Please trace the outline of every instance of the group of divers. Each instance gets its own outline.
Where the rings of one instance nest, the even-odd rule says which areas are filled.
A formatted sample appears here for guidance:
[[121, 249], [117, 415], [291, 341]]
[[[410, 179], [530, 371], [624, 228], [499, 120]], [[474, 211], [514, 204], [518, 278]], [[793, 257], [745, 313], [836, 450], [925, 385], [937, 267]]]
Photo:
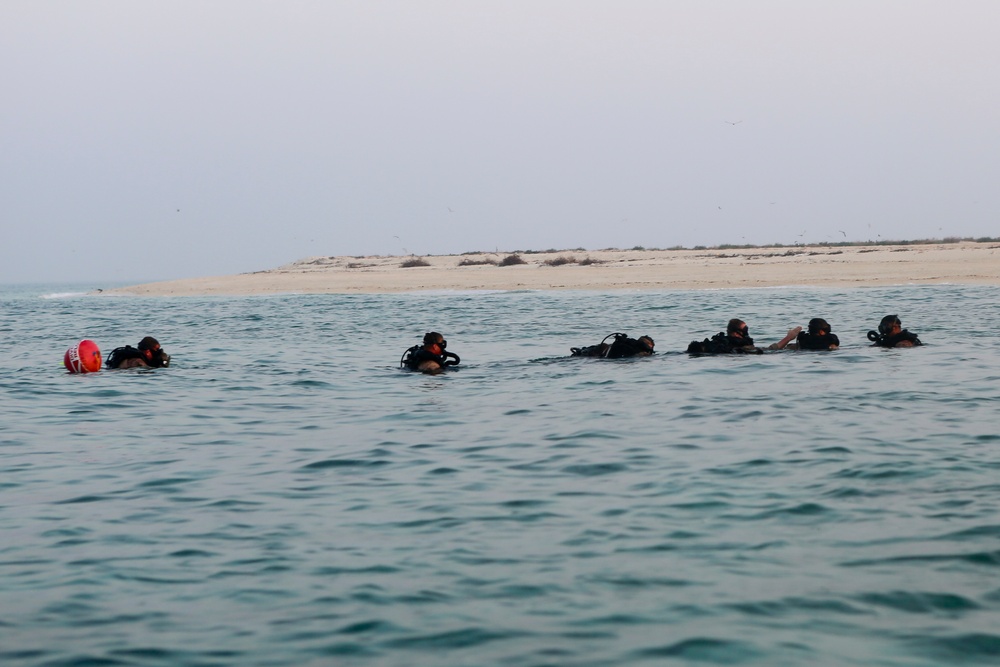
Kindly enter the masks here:
[[[768, 350], [836, 350], [840, 344], [838, 336], [831, 331], [831, 326], [824, 318], [811, 319], [805, 332], [800, 325], [791, 329], [783, 339], [764, 348], [756, 345], [749, 333], [748, 325], [742, 320], [734, 318], [728, 322], [727, 329], [701, 341], [692, 341], [685, 352], [692, 355], [742, 354], [761, 354]], [[400, 360], [400, 368], [431, 374], [439, 373], [460, 363], [459, 355], [447, 350], [447, 342], [441, 333], [429, 332], [424, 335], [422, 344], [407, 349]], [[633, 339], [623, 333], [611, 333], [596, 345], [570, 348], [571, 356], [613, 359], [654, 355], [655, 340], [646, 335]], [[887, 315], [881, 320], [877, 330], [868, 331], [867, 336], [874, 346], [889, 348], [915, 347], [922, 344], [917, 335], [903, 329], [898, 315]]]
[[[757, 346], [749, 333], [748, 325], [742, 320], [734, 318], [728, 322], [727, 329], [701, 341], [692, 341], [685, 351], [692, 355], [741, 354], [760, 354], [768, 350], [836, 350], [840, 344], [838, 336], [832, 332], [829, 323], [820, 317], [810, 320], [806, 331], [799, 326], [791, 329], [783, 339], [764, 348]], [[459, 364], [461, 360], [458, 355], [447, 350], [447, 342], [441, 333], [429, 332], [424, 335], [422, 344], [406, 349], [400, 361], [400, 367], [414, 371], [433, 374]], [[623, 333], [612, 333], [596, 345], [570, 348], [571, 356], [613, 359], [647, 356], [654, 354], [655, 341], [645, 334], [634, 340]], [[154, 337], [146, 336], [134, 347], [128, 345], [114, 349], [107, 357], [105, 364], [108, 369], [147, 367], [157, 368], [169, 366], [171, 358]], [[877, 330], [868, 331], [867, 336], [874, 346], [889, 348], [911, 347], [922, 345], [917, 335], [903, 329], [898, 315], [887, 315], [881, 320]]]

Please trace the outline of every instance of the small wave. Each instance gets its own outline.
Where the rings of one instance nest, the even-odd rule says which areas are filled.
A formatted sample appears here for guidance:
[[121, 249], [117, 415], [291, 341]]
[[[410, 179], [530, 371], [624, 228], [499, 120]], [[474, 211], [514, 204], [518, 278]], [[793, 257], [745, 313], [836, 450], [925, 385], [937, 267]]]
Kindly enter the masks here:
[[522, 631], [493, 631], [478, 627], [471, 627], [462, 629], [435, 634], [414, 635], [393, 640], [387, 643], [390, 647], [414, 650], [433, 650], [469, 648], [500, 640], [520, 638], [529, 634]]
[[380, 466], [389, 463], [381, 460], [337, 459], [336, 459], [329, 459], [315, 462], [306, 465], [301, 469], [308, 470], [312, 470], [330, 468], [360, 467]]
[[967, 661], [988, 658], [992, 660], [1000, 657], [1000, 635], [984, 633], [968, 633], [934, 638], [914, 637], [912, 641], [920, 647], [921, 652], [928, 652], [949, 661]]
[[901, 591], [894, 591], [885, 593], [870, 593], [859, 596], [859, 600], [872, 605], [890, 608], [910, 613], [922, 613], [941, 612], [954, 613], [980, 609], [979, 605], [967, 598], [960, 595], [939, 593]]
[[744, 642], [699, 637], [684, 640], [664, 646], [641, 649], [637, 653], [640, 658], [677, 658], [688, 660], [716, 662], [722, 664], [736, 664], [752, 660], [759, 653], [754, 647]]
[[627, 471], [628, 467], [625, 465], [616, 463], [597, 463], [593, 464], [577, 464], [564, 467], [562, 472], [587, 477], [598, 476]]
[[884, 565], [890, 564], [919, 563], [959, 562], [977, 565], [1000, 566], [1000, 551], [985, 551], [972, 553], [942, 554], [909, 555], [881, 558], [875, 558], [847, 561], [840, 564], [845, 567], [860, 567]]
[[727, 605], [731, 608], [749, 616], [777, 617], [800, 615], [804, 612], [821, 612], [825, 613], [857, 616], [870, 614], [871, 612], [837, 599], [827, 598], [812, 598], [789, 597], [775, 600], [740, 602]]

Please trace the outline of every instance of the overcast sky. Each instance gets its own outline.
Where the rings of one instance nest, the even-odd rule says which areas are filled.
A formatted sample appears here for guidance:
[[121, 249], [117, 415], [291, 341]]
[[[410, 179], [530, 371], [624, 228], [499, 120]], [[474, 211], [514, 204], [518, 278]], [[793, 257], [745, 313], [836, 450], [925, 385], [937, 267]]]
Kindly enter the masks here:
[[255, 271], [314, 255], [433, 254], [485, 250], [782, 243], [1000, 235], [1000, 1], [914, 1], [531, 1], [183, 2], [2, 0], [0, 21], [0, 282], [139, 281]]

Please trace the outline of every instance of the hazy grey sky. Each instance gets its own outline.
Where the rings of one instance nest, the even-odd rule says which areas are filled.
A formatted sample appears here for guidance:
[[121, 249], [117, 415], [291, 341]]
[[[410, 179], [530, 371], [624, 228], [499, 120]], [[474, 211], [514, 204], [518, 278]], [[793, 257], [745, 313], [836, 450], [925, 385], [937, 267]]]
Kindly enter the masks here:
[[261, 270], [313, 255], [454, 253], [475, 250], [696, 245], [1000, 235], [1000, 1], [923, 1], [549, 1], [165, 2], [4, 0], [0, 5], [0, 282], [149, 280]]

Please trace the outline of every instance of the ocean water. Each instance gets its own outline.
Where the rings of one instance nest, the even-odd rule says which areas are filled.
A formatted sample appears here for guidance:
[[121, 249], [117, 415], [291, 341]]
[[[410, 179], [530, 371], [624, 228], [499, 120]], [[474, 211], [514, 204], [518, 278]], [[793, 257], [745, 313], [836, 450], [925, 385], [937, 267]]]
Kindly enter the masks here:
[[[21, 286], [0, 290], [0, 664], [5, 666], [134, 665], [504, 665], [996, 665], [1000, 661], [1000, 288], [963, 286], [656, 292], [519, 292], [151, 299], [82, 296], [76, 286]], [[734, 315], [745, 319], [758, 343], [776, 342], [791, 325], [824, 316], [842, 340], [841, 350], [691, 359], [681, 352], [689, 341], [716, 333]], [[154, 334], [173, 357], [172, 367], [70, 375], [60, 366], [64, 350], [82, 337], [97, 340], [104, 352]], [[398, 370], [400, 354], [430, 328], [443, 332], [464, 363], [456, 372], [430, 377]], [[569, 346], [591, 345], [613, 331], [652, 335], [659, 353], [651, 358], [613, 361], [567, 358]], [[873, 349], [864, 336], [887, 313], [896, 313], [927, 345], [907, 350]]]

